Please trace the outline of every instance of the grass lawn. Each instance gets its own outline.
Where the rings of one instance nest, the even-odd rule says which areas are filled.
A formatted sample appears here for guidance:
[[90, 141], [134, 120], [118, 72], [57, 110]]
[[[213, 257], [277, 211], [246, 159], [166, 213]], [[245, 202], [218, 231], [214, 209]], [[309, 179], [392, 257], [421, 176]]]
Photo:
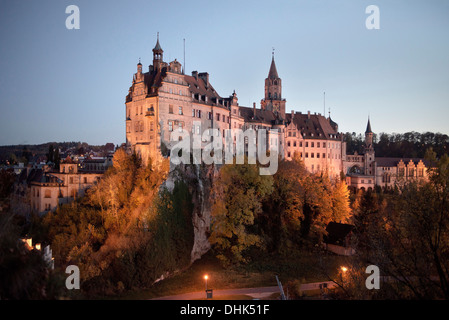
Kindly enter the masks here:
[[291, 280], [299, 279], [303, 283], [323, 281], [328, 281], [330, 277], [335, 278], [340, 266], [345, 264], [348, 258], [326, 253], [316, 248], [285, 257], [262, 255], [245, 266], [237, 268], [223, 268], [218, 260], [209, 252], [191, 265], [188, 269], [155, 284], [151, 288], [127, 293], [118, 299], [149, 299], [164, 296], [201, 291], [205, 290], [205, 284], [204, 275], [208, 274], [208, 288], [216, 290], [239, 288], [246, 288], [268, 286], [277, 286], [276, 274], [284, 286]]

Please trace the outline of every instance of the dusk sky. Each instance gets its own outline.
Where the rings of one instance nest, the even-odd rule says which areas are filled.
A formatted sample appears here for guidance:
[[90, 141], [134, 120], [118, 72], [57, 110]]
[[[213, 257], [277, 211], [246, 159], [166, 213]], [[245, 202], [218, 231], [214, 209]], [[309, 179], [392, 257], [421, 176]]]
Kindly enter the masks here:
[[[256, 101], [258, 109], [264, 94], [264, 79], [268, 76], [273, 46], [278, 74], [282, 78], [283, 96], [287, 101], [286, 110], [323, 113], [323, 91], [326, 99], [326, 117], [330, 106], [331, 118], [339, 124], [339, 131], [364, 133], [369, 115], [374, 133], [403, 133], [408, 131], [449, 133], [449, 1], [399, 0], [390, 1], [370, 0], [218, 1], [90, 1], [0, 0], [0, 145], [72, 141], [80, 141], [98, 145], [110, 142], [117, 144], [125, 143], [125, 99], [140, 57], [145, 72], [152, 61], [152, 49], [155, 45], [158, 31], [166, 63], [175, 59], [183, 63], [183, 38], [186, 42], [186, 74], [195, 70], [209, 73], [211, 83], [220, 95], [226, 97], [236, 91], [240, 106], [250, 106]], [[74, 4], [80, 9], [80, 30], [66, 28], [66, 8]], [[368, 30], [364, 21], [371, 15], [364, 12], [368, 5], [376, 5], [380, 11], [380, 29]]]

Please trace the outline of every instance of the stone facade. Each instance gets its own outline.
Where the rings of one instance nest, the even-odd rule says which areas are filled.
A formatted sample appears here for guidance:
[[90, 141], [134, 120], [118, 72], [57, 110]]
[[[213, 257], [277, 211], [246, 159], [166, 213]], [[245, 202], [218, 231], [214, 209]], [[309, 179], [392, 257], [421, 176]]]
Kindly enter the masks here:
[[[139, 63], [126, 99], [126, 143], [129, 151], [138, 153], [145, 164], [150, 156], [153, 160], [168, 155], [171, 148], [176, 142], [170, 142], [170, 136], [173, 131], [183, 129], [195, 134], [201, 134], [208, 129], [218, 129], [225, 144], [224, 129], [255, 129], [277, 129], [278, 133], [268, 132], [265, 143], [278, 143], [280, 157], [291, 159], [296, 152], [300, 155], [308, 169], [313, 172], [327, 170], [331, 173], [337, 175], [343, 170], [342, 164], [344, 145], [336, 123], [320, 114], [293, 112], [286, 114], [286, 100], [282, 95], [282, 81], [278, 74], [273, 56], [268, 75], [265, 81], [265, 93], [258, 109], [255, 102], [251, 108], [239, 105], [236, 92], [226, 97], [220, 96], [211, 84], [208, 73], [193, 71], [191, 75], [185, 75], [182, 66], [176, 59], [169, 63], [163, 62], [163, 52], [158, 39], [153, 52], [153, 64], [149, 66], [148, 72], [143, 73], [141, 63]], [[202, 140], [202, 147], [209, 142]]]
[[[405, 180], [410, 177], [423, 178], [427, 176], [424, 159], [411, 159], [393, 162], [387, 158], [376, 158], [373, 143], [373, 135], [369, 118], [365, 136], [365, 149], [363, 154], [347, 155], [343, 135], [338, 132], [338, 125], [330, 118], [318, 113], [286, 112], [286, 100], [282, 94], [282, 81], [278, 74], [273, 54], [268, 76], [265, 80], [264, 97], [260, 103], [260, 108], [239, 105], [235, 91], [227, 97], [220, 96], [211, 84], [208, 73], [193, 71], [191, 75], [186, 75], [181, 65], [176, 59], [169, 63], [163, 62], [163, 51], [158, 38], [153, 53], [153, 63], [146, 72], [142, 72], [142, 65], [139, 60], [126, 101], [126, 144], [129, 151], [137, 153], [146, 164], [150, 156], [154, 161], [164, 156], [169, 156], [170, 150], [177, 141], [171, 142], [170, 137], [173, 132], [183, 129], [192, 134], [201, 134], [208, 129], [218, 129], [225, 145], [224, 129], [267, 129], [277, 129], [278, 133], [270, 132], [263, 143], [277, 143], [280, 157], [290, 160], [296, 155], [300, 157], [310, 172], [326, 172], [332, 177], [339, 177], [346, 174], [347, 183], [357, 188], [370, 188], [376, 185], [389, 186], [401, 180], [402, 171]], [[210, 141], [201, 141], [202, 148]]]

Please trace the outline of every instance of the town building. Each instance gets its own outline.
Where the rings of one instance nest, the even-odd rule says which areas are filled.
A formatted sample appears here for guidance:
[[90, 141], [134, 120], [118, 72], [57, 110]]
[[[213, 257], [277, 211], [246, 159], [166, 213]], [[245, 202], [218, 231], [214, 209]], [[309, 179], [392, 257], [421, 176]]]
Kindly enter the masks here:
[[51, 166], [28, 167], [24, 168], [18, 176], [17, 181], [14, 185], [14, 189], [12, 197], [12, 207], [14, 211], [24, 213], [37, 212], [35, 213], [43, 214], [49, 211], [53, 211], [60, 205], [72, 202], [78, 197], [84, 196], [86, 190], [99, 182], [108, 167], [112, 165], [112, 160], [108, 157], [103, 159], [87, 159], [82, 163], [75, 162], [68, 158], [60, 164], [59, 170], [54, 170]]
[[368, 119], [367, 127], [365, 133], [364, 154], [353, 153], [353, 155], [346, 155], [346, 159], [343, 164], [347, 185], [357, 189], [363, 189], [367, 190], [376, 186], [391, 188], [395, 186], [400, 186], [407, 182], [412, 181], [427, 180], [429, 164], [427, 160], [420, 158], [403, 158], [381, 157], [376, 157], [373, 145], [373, 133], [371, 127], [370, 120]]

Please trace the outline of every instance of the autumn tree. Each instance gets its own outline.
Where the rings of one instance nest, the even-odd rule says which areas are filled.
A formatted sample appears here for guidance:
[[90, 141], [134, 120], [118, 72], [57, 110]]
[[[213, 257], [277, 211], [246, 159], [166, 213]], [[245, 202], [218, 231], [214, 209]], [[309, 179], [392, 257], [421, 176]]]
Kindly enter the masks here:
[[224, 165], [220, 170], [219, 177], [213, 189], [215, 202], [212, 208], [212, 221], [211, 235], [209, 239], [220, 260], [226, 265], [243, 263], [248, 262], [248, 258], [245, 254], [249, 248], [254, 247], [262, 246], [262, 239], [259, 233], [254, 229], [257, 216], [262, 213], [262, 204], [263, 198], [271, 193], [273, 185], [273, 180], [272, 176], [263, 176], [259, 174], [259, 169], [257, 165], [247, 164], [240, 165]]

